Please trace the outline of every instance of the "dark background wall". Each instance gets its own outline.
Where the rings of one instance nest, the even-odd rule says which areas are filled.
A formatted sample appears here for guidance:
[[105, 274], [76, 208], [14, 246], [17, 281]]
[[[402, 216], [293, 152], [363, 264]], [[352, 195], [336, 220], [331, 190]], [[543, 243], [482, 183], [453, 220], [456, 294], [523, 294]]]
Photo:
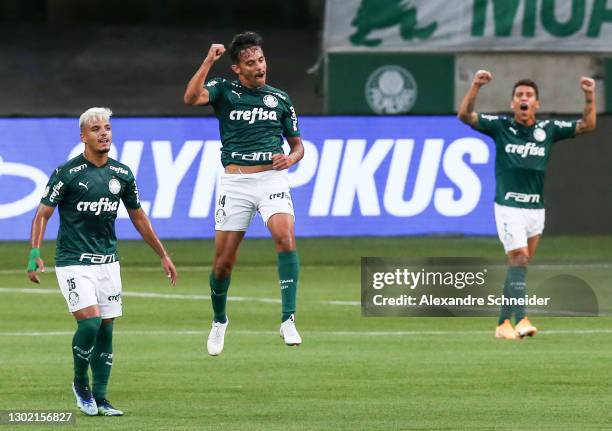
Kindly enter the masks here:
[[[262, 3], [233, 0], [216, 1], [108, 0], [101, 2], [70, 0], [0, 0], [0, 116], [21, 116], [79, 115], [88, 106], [111, 106], [118, 115], [207, 115], [209, 110], [183, 106], [182, 99], [185, 86], [205, 56], [211, 43], [229, 44], [234, 33], [252, 29], [261, 33], [265, 41], [264, 47], [269, 64], [269, 83], [285, 90], [291, 95], [298, 111], [304, 114], [321, 113], [322, 97], [316, 90], [316, 77], [306, 72], [318, 61], [324, 0], [268, 0]], [[210, 76], [233, 77], [228, 58], [224, 57], [215, 65]]]
[[596, 132], [555, 144], [549, 165], [546, 183], [546, 233], [612, 234], [612, 169], [610, 165], [612, 158], [612, 116], [599, 116]]

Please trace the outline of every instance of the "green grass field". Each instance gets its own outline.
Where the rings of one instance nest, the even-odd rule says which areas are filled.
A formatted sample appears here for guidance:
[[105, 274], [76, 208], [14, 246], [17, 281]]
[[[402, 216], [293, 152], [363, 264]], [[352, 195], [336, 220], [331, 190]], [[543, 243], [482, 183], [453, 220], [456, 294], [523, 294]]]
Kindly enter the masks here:
[[[533, 319], [541, 331], [535, 338], [518, 341], [496, 340], [493, 336], [496, 318], [364, 318], [360, 306], [360, 256], [456, 256], [501, 257], [501, 247], [495, 238], [352, 238], [348, 239], [298, 239], [302, 264], [297, 323], [305, 342], [299, 348], [284, 347], [278, 335], [280, 306], [273, 244], [268, 240], [245, 240], [233, 277], [227, 311], [231, 319], [222, 356], [208, 357], [204, 343], [212, 320], [207, 282], [213, 249], [211, 241], [170, 241], [166, 243], [179, 270], [179, 283], [173, 289], [163, 274], [154, 255], [143, 242], [121, 242], [124, 315], [115, 325], [115, 359], [108, 398], [127, 415], [117, 418], [77, 416], [77, 429], [176, 430], [545, 430], [585, 430], [612, 429], [612, 317]], [[72, 372], [70, 342], [75, 325], [58, 290], [54, 273], [44, 274], [40, 287], [28, 282], [24, 270], [28, 247], [25, 243], [0, 243], [0, 310], [0, 410], [59, 409], [76, 410], [70, 387]], [[606, 300], [611, 297], [612, 237], [544, 237], [535, 264], [561, 260], [580, 274]], [[42, 256], [52, 266], [53, 243], [45, 243]]]

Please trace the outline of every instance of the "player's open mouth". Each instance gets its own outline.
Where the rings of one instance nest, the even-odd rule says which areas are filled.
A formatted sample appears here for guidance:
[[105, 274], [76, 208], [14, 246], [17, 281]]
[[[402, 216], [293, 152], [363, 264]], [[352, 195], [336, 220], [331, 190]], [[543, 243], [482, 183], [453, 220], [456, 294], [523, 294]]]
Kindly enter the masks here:
[[263, 78], [265, 76], [265, 72], [259, 72], [255, 74], [255, 77], [259, 79]]
[[526, 103], [522, 103], [520, 106], [520, 110], [525, 111], [529, 110], [528, 109], [528, 105]]
[[110, 140], [108, 139], [102, 139], [97, 142], [100, 143], [105, 144], [110, 143]]

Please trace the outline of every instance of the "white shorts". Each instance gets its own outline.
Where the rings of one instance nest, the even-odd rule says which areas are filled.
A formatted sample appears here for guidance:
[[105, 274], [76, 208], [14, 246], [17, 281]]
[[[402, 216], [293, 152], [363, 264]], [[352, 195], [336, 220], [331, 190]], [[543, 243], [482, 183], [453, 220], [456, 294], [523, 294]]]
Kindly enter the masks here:
[[506, 253], [512, 250], [527, 247], [527, 240], [534, 236], [541, 235], [544, 229], [545, 221], [545, 209], [528, 209], [505, 206], [495, 203], [494, 208], [497, 230], [499, 238], [503, 245]]
[[215, 213], [215, 229], [221, 231], [246, 231], [258, 211], [261, 215], [265, 224], [272, 215], [279, 213], [286, 213], [295, 217], [290, 192], [287, 171], [270, 170], [251, 174], [222, 174], [220, 178], [220, 186]]
[[60, 289], [67, 303], [68, 308], [71, 313], [93, 305], [99, 305], [102, 319], [118, 317], [122, 315], [122, 286], [119, 261], [107, 264], [93, 265], [76, 265], [56, 267], [56, 274]]

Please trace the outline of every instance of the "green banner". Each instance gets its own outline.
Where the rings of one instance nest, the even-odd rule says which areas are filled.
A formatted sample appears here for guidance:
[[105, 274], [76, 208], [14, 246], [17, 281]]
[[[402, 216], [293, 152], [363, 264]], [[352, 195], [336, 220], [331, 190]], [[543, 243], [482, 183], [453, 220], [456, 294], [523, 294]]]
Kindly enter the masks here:
[[326, 0], [326, 8], [323, 43], [325, 51], [361, 51], [370, 52], [374, 50], [422, 52], [525, 51], [570, 52], [612, 52], [612, 1], [608, 0]]
[[327, 78], [326, 105], [328, 114], [452, 114], [454, 110], [454, 55], [399, 54], [330, 53], [327, 57]]

